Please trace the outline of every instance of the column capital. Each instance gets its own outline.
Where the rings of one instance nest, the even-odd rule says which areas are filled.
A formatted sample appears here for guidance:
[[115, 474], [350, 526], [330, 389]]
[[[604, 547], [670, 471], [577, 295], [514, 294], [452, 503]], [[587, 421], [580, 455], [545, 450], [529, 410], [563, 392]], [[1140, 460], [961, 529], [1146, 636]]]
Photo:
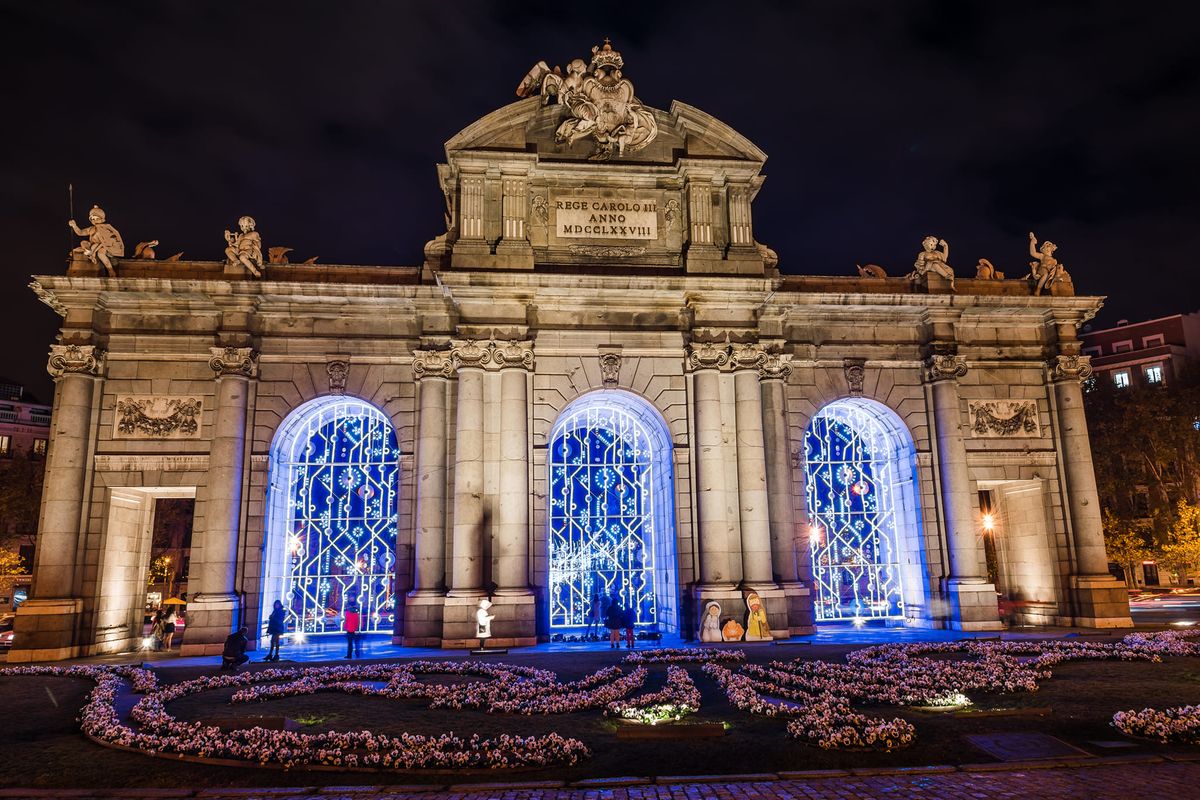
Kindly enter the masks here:
[[757, 343], [745, 343], [731, 346], [730, 359], [732, 367], [735, 371], [746, 370], [761, 371], [762, 366], [766, 363], [769, 355], [764, 347]]
[[470, 368], [511, 369], [533, 369], [534, 357], [531, 341], [501, 341], [491, 340], [482, 345], [475, 339], [465, 340], [452, 340], [450, 354], [454, 369]]
[[1057, 382], [1083, 381], [1091, 377], [1093, 372], [1090, 362], [1090, 356], [1082, 355], [1057, 355], [1048, 365], [1052, 381]]
[[257, 377], [258, 367], [258, 353], [251, 347], [210, 347], [210, 353], [209, 366], [217, 379], [230, 376], [252, 378]]
[[88, 376], [99, 376], [104, 371], [105, 351], [92, 345], [57, 344], [51, 345], [47, 368], [48, 372], [56, 380], [70, 374], [76, 374]]
[[419, 381], [425, 378], [450, 378], [454, 373], [454, 363], [450, 351], [438, 351], [414, 350], [413, 372], [415, 380]]
[[933, 354], [926, 359], [925, 364], [926, 382], [935, 382], [959, 378], [966, 375], [968, 368], [965, 357], [957, 355], [945, 354]]
[[792, 354], [769, 353], [759, 369], [759, 375], [762, 380], [786, 380], [794, 370], [791, 364]]
[[730, 346], [725, 343], [700, 342], [689, 345], [687, 357], [687, 362], [692, 371], [705, 370], [715, 370], [726, 366], [730, 361]]

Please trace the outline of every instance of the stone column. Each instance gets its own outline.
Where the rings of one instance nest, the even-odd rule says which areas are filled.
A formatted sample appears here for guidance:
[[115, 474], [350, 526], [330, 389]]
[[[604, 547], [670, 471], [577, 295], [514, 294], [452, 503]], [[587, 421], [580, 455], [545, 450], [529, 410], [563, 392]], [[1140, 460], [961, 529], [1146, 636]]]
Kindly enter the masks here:
[[484, 434], [483, 400], [484, 386], [483, 364], [491, 358], [488, 350], [469, 339], [452, 350], [453, 363], [458, 375], [458, 391], [455, 438], [456, 447], [453, 503], [454, 511], [450, 595], [456, 597], [477, 597], [483, 593], [483, 554], [482, 550], [484, 514], [483, 492], [484, 486], [483, 440]]
[[251, 380], [257, 376], [257, 353], [248, 347], [212, 347], [209, 363], [216, 380], [215, 414], [206, 483], [198, 495], [203, 502], [203, 529], [196, 532], [189, 586], [192, 593], [189, 604], [187, 637], [181, 649], [186, 654], [209, 654], [221, 652], [224, 641], [236, 624], [246, 624], [251, 641], [259, 637], [254, 621], [240, 619], [241, 604], [236, 589], [236, 578], [245, 474], [245, 453], [248, 399]]
[[801, 635], [813, 632], [813, 611], [809, 575], [802, 574], [801, 563], [807, 564], [807, 551], [802, 552], [797, 548], [807, 548], [807, 535], [794, 513], [792, 460], [787, 412], [786, 381], [792, 372], [791, 355], [770, 354], [759, 369], [760, 380], [772, 559], [774, 574], [786, 596], [788, 630], [791, 635]]
[[997, 599], [994, 586], [986, 582], [981, 567], [981, 555], [977, 539], [978, 525], [971, 502], [971, 487], [964, 441], [957, 380], [968, 372], [965, 357], [937, 353], [926, 361], [926, 381], [931, 383], [935, 436], [940, 484], [941, 511], [945, 526], [949, 559], [949, 570], [944, 589], [951, 606], [950, 626], [964, 630], [987, 630], [1000, 628]]
[[70, 658], [83, 654], [78, 628], [83, 604], [75, 586], [76, 570], [87, 490], [86, 483], [94, 393], [104, 367], [104, 352], [92, 345], [51, 345], [48, 369], [56, 385], [38, 536], [38, 541], [30, 597], [18, 610], [14, 626], [14, 643], [8, 655], [9, 663]]
[[407, 596], [404, 620], [404, 644], [430, 646], [440, 644], [443, 624], [442, 610], [445, 592], [446, 493], [447, 473], [447, 406], [448, 380], [455, 372], [448, 352], [414, 351], [413, 373], [417, 384], [418, 419], [415, 485], [416, 489], [415, 586]]
[[755, 588], [769, 588], [775, 585], [772, 563], [772, 548], [764, 442], [763, 414], [759, 370], [768, 357], [758, 345], [743, 345], [734, 348], [732, 355], [734, 379], [736, 422], [736, 451], [742, 550], [742, 581], [745, 586]]
[[499, 595], [530, 595], [528, 568], [529, 518], [529, 457], [527, 371], [533, 367], [533, 352], [526, 342], [512, 342], [495, 350], [492, 358], [499, 365], [501, 378], [500, 459], [496, 537], [497, 584]]
[[1089, 357], [1076, 355], [1058, 355], [1049, 366], [1057, 413], [1058, 449], [1064, 473], [1070, 529], [1072, 533], [1074, 565], [1070, 581], [1075, 607], [1075, 624], [1090, 627], [1131, 627], [1126, 587], [1109, 573], [1102, 526], [1100, 506], [1080, 383], [1092, 375]]

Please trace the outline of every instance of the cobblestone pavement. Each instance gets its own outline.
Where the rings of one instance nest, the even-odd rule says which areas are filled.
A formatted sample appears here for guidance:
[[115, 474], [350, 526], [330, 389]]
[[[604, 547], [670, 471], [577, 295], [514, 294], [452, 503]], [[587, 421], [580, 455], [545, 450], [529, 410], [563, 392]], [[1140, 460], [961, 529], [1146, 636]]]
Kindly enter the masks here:
[[1200, 752], [1194, 761], [1166, 760], [1153, 755], [1096, 759], [1083, 766], [1054, 766], [1055, 762], [922, 767], [894, 769], [833, 770], [756, 775], [593, 779], [568, 786], [556, 781], [545, 781], [439, 786], [346, 786], [245, 789], [154, 789], [64, 790], [0, 789], [0, 798], [71, 798], [77, 800], [88, 798], [202, 798], [206, 800], [428, 800], [698, 800], [703, 797], [724, 800], [860, 800], [907, 798], [922, 800], [1010, 800], [1016, 798], [1110, 800], [1130, 800], [1150, 796], [1180, 798], [1195, 797], [1200, 778]]

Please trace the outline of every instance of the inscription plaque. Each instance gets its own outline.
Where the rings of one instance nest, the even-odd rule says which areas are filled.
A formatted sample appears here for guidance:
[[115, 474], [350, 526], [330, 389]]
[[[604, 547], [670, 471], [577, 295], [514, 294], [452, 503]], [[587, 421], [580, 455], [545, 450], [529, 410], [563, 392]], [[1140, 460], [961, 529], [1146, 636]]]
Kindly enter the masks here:
[[583, 195], [557, 198], [553, 204], [553, 229], [558, 238], [591, 239], [652, 240], [658, 238], [658, 202], [656, 198], [635, 196], [605, 197]]

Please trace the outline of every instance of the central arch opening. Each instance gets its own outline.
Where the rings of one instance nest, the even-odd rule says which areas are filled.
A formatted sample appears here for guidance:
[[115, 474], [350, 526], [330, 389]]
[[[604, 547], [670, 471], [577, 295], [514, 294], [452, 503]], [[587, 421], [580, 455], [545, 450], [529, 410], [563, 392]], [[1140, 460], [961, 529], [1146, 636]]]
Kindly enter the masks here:
[[920, 541], [920, 519], [915, 490], [915, 447], [910, 434], [896, 414], [882, 404], [862, 398], [844, 398], [823, 407], [811, 420], [804, 434], [811, 560], [816, 591], [815, 612], [817, 622], [881, 620], [905, 620], [923, 610], [925, 572]]
[[549, 449], [548, 549], [549, 623], [554, 632], [587, 627], [594, 604], [603, 609], [614, 596], [631, 615], [635, 628], [673, 630], [678, 628], [672, 444], [665, 421], [646, 400], [622, 390], [602, 390], [583, 396], [564, 408], [552, 430]]

